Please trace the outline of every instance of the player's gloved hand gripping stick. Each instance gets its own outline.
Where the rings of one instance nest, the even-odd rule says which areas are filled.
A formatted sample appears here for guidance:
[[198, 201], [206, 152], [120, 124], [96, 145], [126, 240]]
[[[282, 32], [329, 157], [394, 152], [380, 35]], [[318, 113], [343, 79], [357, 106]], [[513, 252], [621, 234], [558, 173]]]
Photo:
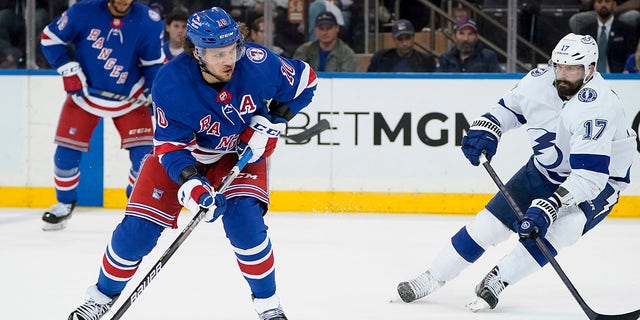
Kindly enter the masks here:
[[[202, 220], [209, 210], [206, 208], [201, 208], [179, 235], [161, 256], [159, 259], [133, 291], [116, 312], [110, 320], [117, 320], [121, 318], [124, 313], [128, 310], [131, 305], [138, 297], [141, 293], [157, 275], [171, 257], [191, 233], [198, 223]], [[222, 181], [221, 185], [216, 189], [220, 193], [224, 191], [238, 175], [244, 167], [248, 164], [249, 160], [253, 155], [251, 150], [247, 150], [228, 174]]]
[[[565, 273], [540, 236], [533, 237], [536, 244], [546, 258], [552, 266], [563, 282], [590, 320], [637, 320], [640, 316], [640, 309], [625, 314], [615, 315], [605, 315], [597, 313], [590, 308], [586, 303]], [[519, 221], [523, 221], [525, 217], [496, 173], [483, 153], [479, 157], [480, 162], [484, 167], [509, 205], [516, 214]]]

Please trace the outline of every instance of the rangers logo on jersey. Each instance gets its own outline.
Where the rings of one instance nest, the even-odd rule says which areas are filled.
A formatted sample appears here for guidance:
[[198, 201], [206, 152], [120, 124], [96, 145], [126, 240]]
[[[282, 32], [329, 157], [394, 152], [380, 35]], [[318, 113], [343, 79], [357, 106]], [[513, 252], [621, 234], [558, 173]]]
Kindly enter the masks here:
[[67, 11], [63, 12], [60, 18], [57, 23], [57, 26], [58, 30], [63, 30], [66, 26], [68, 23], [69, 19], [67, 15], [66, 16], [66, 12]]
[[155, 10], [151, 9], [148, 11], [148, 15], [151, 20], [156, 22], [161, 20], [161, 17]]
[[266, 61], [267, 55], [266, 51], [260, 48], [251, 47], [246, 50], [246, 55], [251, 62], [260, 63]]
[[160, 200], [162, 197], [164, 193], [164, 191], [156, 188], [155, 187], [152, 193], [152, 197], [157, 200]]

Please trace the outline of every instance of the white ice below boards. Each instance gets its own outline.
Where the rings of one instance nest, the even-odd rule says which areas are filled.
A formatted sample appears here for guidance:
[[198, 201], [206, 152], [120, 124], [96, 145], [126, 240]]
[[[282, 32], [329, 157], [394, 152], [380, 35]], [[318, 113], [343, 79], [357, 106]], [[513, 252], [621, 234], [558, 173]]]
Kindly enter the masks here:
[[[396, 293], [397, 283], [418, 274], [437, 253], [447, 239], [472, 217], [467, 216], [355, 214], [268, 213], [267, 219], [275, 252], [279, 295], [289, 318], [293, 320], [348, 320], [497, 319], [548, 320], [587, 319], [552, 268], [548, 267], [506, 290], [496, 310], [474, 314], [465, 308], [475, 286], [505, 252], [511, 249], [516, 237], [486, 253], [480, 260], [431, 296], [409, 304], [401, 303]], [[121, 218], [121, 211], [79, 207], [65, 231], [43, 232], [40, 227], [41, 209], [0, 209], [0, 273], [2, 277], [0, 295], [0, 319], [62, 320], [83, 301], [85, 289], [95, 282], [103, 251], [112, 231]], [[122, 318], [162, 320], [256, 319], [248, 288], [237, 269], [236, 261], [219, 223], [210, 224], [201, 223]], [[588, 305], [599, 313], [618, 314], [637, 309], [640, 305], [640, 238], [637, 234], [640, 224], [638, 219], [607, 219], [575, 245], [563, 251], [557, 259]], [[184, 212], [177, 230], [166, 230], [154, 252], [144, 260], [138, 272], [122, 294], [126, 297], [187, 223], [191, 216]], [[112, 317], [112, 311], [104, 319]]]

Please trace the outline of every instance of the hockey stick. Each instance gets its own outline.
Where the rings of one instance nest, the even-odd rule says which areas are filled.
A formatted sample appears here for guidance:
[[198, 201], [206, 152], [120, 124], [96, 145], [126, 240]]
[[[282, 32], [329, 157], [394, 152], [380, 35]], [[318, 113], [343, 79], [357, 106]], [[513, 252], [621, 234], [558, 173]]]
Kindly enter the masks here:
[[314, 136], [317, 135], [331, 127], [330, 123], [325, 119], [321, 119], [318, 123], [311, 127], [299, 133], [291, 135], [280, 135], [284, 138], [290, 140], [294, 142], [299, 143], [306, 141], [310, 139]]
[[150, 101], [143, 99], [136, 98], [118, 94], [112, 92], [91, 88], [90, 87], [86, 89], [90, 95], [99, 96], [103, 98], [107, 98], [134, 103], [139, 103], [146, 106], [150, 106], [151, 105]]
[[[158, 274], [167, 262], [191, 233], [197, 225], [203, 218], [206, 212], [205, 210], [201, 209], [192, 219], [180, 234], [166, 250], [147, 274], [116, 312], [110, 320], [116, 320], [120, 319], [142, 292]], [[224, 191], [237, 176], [244, 167], [245, 167], [252, 155], [252, 152], [249, 148], [245, 153], [222, 181], [221, 185], [217, 188], [218, 192]]]
[[[535, 237], [536, 244], [546, 258], [550, 263], [563, 282], [590, 320], [603, 320], [607, 319], [628, 320], [637, 320], [640, 316], [640, 310], [633, 311], [625, 314], [615, 315], [605, 315], [597, 313], [590, 308], [586, 303], [565, 273], [547, 246], [539, 237]], [[509, 205], [515, 213], [519, 221], [522, 220], [524, 216], [512, 197], [484, 155], [483, 153], [480, 157], [480, 161], [497, 186]]]

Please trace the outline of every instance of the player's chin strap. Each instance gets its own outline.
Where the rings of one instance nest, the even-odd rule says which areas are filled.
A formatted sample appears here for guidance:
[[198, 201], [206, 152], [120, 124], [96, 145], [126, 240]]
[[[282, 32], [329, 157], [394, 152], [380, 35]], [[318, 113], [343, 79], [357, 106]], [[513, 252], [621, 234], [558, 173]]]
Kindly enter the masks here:
[[198, 65], [201, 72], [206, 73], [214, 77], [216, 77], [215, 75], [206, 68], [206, 64], [201, 60], [198, 60]]
[[[588, 306], [575, 287], [565, 273], [547, 246], [540, 237], [535, 237], [535, 242], [538, 247], [545, 257], [553, 267], [556, 272], [590, 320], [618, 319], [619, 320], [637, 320], [640, 315], [640, 309], [625, 314], [617, 315], [605, 315], [597, 313]], [[501, 180], [488, 161], [484, 154], [480, 154], [480, 161], [496, 185], [508, 204], [515, 213], [519, 221], [522, 220], [524, 215]]]
[[204, 48], [196, 47], [195, 46], [194, 51], [199, 68], [201, 72], [206, 73], [214, 77], [216, 76], [206, 68], [206, 63], [205, 63], [203, 58], [204, 54]]
[[580, 89], [582, 89], [589, 81], [593, 79], [594, 75], [595, 71], [596, 73], [595, 65], [593, 65], [593, 72], [592, 70], [590, 74], [587, 73], [590, 71], [586, 70], [585, 71], [585, 76], [583, 79], [583, 83]]

